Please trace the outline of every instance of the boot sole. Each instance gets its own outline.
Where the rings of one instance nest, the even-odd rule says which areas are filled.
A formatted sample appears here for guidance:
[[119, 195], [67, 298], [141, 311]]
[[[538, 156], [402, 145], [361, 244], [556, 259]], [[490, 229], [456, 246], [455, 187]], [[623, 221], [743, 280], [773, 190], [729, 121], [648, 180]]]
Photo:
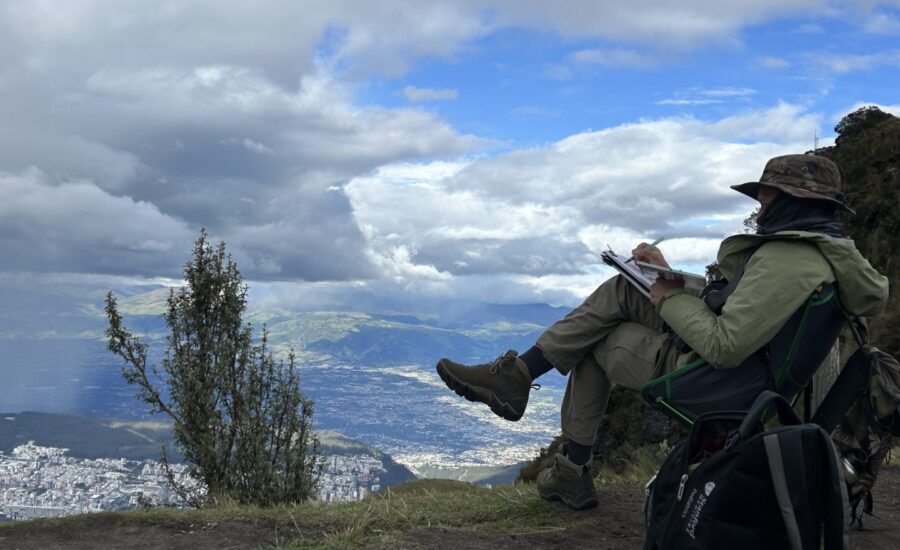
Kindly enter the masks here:
[[544, 492], [539, 489], [538, 492], [541, 498], [548, 501], [560, 501], [572, 510], [580, 511], [596, 507], [598, 505], [599, 501], [597, 497], [589, 497], [583, 501], [577, 502], [571, 499], [567, 499], [565, 495], [555, 491]]
[[444, 383], [457, 394], [470, 401], [483, 403], [488, 405], [495, 414], [509, 421], [518, 421], [524, 415], [512, 408], [512, 406], [505, 402], [500, 400], [494, 392], [485, 388], [471, 385], [458, 379], [439, 361], [436, 368], [437, 372]]

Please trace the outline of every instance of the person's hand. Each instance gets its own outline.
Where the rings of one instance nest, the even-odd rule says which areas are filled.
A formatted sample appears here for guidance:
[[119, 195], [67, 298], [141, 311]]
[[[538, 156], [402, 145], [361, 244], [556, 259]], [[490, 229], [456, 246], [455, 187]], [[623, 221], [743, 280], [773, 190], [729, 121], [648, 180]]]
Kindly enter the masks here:
[[669, 268], [669, 265], [660, 250], [654, 246], [652, 246], [645, 242], [642, 242], [635, 247], [632, 251], [635, 261], [639, 261]]
[[650, 301], [655, 306], [659, 303], [665, 294], [671, 290], [684, 287], [684, 280], [676, 280], [664, 279], [660, 277], [655, 282], [650, 288]]

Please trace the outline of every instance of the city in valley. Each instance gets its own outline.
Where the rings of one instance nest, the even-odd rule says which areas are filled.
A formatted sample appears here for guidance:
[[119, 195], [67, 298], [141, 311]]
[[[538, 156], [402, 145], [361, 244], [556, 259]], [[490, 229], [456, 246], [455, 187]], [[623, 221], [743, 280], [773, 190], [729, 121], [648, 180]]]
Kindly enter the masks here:
[[[16, 447], [8, 455], [0, 451], [0, 521], [18, 520], [155, 506], [183, 507], [183, 503], [169, 485], [162, 466], [153, 460], [138, 461], [119, 458], [82, 459], [66, 456], [67, 449], [39, 446], [30, 442]], [[326, 502], [359, 500], [381, 488], [381, 478], [385, 473], [383, 463], [378, 459], [364, 455], [334, 455], [325, 457], [317, 491], [319, 500]], [[175, 483], [189, 487], [193, 485], [186, 464], [172, 464]]]

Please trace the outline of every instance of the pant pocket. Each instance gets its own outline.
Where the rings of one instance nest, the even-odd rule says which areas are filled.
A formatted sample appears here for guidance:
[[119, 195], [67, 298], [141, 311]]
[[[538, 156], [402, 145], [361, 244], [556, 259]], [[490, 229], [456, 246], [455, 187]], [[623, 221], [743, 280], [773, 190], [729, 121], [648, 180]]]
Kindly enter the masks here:
[[660, 358], [663, 352], [669, 348], [670, 334], [656, 332], [640, 323], [621, 323], [611, 334], [594, 348], [593, 355], [611, 382], [616, 385], [638, 390], [659, 371]]

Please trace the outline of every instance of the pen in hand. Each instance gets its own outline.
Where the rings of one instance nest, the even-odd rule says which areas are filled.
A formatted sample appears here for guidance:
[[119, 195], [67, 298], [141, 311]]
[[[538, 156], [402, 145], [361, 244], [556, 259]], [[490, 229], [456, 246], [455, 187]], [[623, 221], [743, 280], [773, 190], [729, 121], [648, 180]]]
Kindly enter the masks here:
[[[661, 237], [650, 243], [648, 247], [650, 248], [654, 247], [659, 244], [665, 239]], [[629, 259], [627, 259], [625, 263], [628, 263], [634, 261], [635, 257], [633, 254]]]

